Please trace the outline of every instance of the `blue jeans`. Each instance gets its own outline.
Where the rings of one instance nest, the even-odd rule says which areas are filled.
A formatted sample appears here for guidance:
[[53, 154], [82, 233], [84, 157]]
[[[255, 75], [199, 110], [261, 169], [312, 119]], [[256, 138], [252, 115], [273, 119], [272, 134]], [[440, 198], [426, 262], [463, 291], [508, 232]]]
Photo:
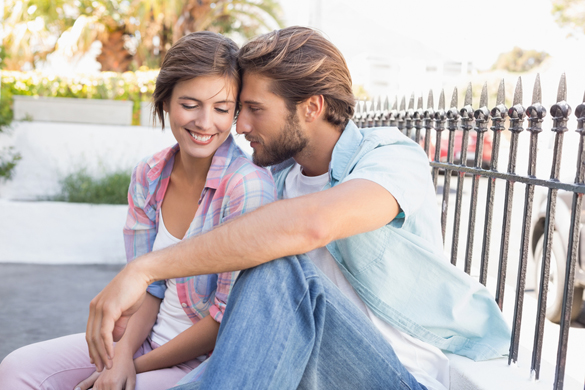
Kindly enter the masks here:
[[340, 290], [303, 254], [279, 259], [242, 272], [234, 286], [221, 324], [215, 349], [196, 382], [181, 385], [173, 389], [390, 389], [409, 389], [426, 390], [402, 365], [391, 347], [364, 314], [342, 294]]

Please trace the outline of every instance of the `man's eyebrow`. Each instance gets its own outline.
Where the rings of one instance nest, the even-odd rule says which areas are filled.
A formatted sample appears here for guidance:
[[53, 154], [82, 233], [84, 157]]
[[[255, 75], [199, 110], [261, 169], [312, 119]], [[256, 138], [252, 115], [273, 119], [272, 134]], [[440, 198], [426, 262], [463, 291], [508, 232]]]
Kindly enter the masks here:
[[[193, 97], [187, 96], [182, 96], [177, 99], [180, 99], [189, 100], [201, 103], [201, 100], [198, 99]], [[231, 100], [223, 100], [221, 101], [213, 102], [214, 104], [217, 103], [235, 103], [235, 101]]]
[[263, 105], [263, 103], [257, 101], [251, 100], [245, 100], [240, 103], [243, 103], [251, 105]]

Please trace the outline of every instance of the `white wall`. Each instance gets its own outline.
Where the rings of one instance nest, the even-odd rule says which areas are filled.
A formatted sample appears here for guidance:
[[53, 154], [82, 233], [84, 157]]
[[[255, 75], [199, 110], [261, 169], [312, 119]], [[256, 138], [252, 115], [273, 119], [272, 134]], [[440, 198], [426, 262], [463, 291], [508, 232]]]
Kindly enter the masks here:
[[[54, 264], [124, 263], [125, 259], [122, 230], [126, 217], [127, 205], [96, 205], [39, 201], [60, 191], [59, 180], [82, 167], [95, 174], [122, 169], [131, 169], [141, 159], [175, 143], [172, 132], [146, 127], [55, 123], [43, 122], [14, 122], [10, 134], [0, 134], [0, 150], [6, 146], [12, 146], [23, 156], [15, 169], [13, 179], [6, 182], [0, 182], [0, 262]], [[236, 141], [249, 153], [250, 147], [243, 137], [236, 137]]]

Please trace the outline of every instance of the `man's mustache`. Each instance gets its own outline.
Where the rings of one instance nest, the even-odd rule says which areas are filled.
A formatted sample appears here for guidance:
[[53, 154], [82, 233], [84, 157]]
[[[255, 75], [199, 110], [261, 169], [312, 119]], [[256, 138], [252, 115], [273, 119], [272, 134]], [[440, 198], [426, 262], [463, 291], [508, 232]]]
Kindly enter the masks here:
[[248, 142], [256, 142], [262, 144], [263, 144], [262, 140], [259, 138], [257, 138], [246, 135], [245, 138]]

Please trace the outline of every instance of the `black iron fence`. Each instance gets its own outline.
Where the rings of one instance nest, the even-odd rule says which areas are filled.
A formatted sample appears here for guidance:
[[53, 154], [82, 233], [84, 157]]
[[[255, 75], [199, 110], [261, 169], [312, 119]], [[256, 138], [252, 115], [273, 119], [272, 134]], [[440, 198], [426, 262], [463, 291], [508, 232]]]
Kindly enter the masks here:
[[[517, 363], [529, 258], [534, 257], [540, 277], [536, 287], [538, 294], [538, 304], [532, 352], [531, 374], [534, 379], [540, 378], [545, 317], [560, 323], [553, 389], [563, 390], [570, 323], [579, 314], [585, 281], [576, 277], [576, 268], [585, 270], [585, 241], [579, 248], [582, 196], [585, 192], [585, 151], [584, 146], [585, 98], [575, 109], [577, 125], [575, 130], [579, 135], [576, 171], [573, 182], [561, 182], [560, 173], [564, 137], [572, 110], [566, 100], [567, 92], [565, 75], [561, 76], [556, 102], [550, 109], [554, 142], [550, 176], [549, 180], [536, 177], [538, 139], [547, 110], [542, 104], [540, 79], [537, 75], [533, 89], [532, 104], [526, 109], [522, 104], [523, 93], [521, 79], [517, 82], [511, 109], [505, 106], [504, 80], [500, 85], [495, 106], [489, 109], [487, 86], [483, 87], [478, 108], [473, 109], [471, 83], [466, 92], [463, 107], [458, 109], [456, 88], [449, 107], [445, 106], [444, 91], [440, 96], [436, 111], [431, 90], [424, 109], [422, 96], [418, 99], [416, 107], [414, 95], [410, 98], [408, 108], [403, 97], [399, 108], [396, 100], [391, 108], [388, 99], [358, 103], [354, 120], [359, 127], [393, 126], [419, 143], [430, 157], [433, 180], [436, 188], [442, 172], [442, 202], [441, 223], [444, 242], [449, 235], [451, 241], [445, 243], [452, 264], [457, 265], [463, 216], [464, 182], [471, 181], [471, 189], [468, 193], [467, 233], [463, 269], [471, 274], [478, 204], [480, 197], [480, 179], [487, 181], [479, 273], [479, 282], [485, 285], [488, 278], [488, 266], [493, 227], [495, 186], [497, 180], [505, 182], [503, 201], [498, 268], [496, 276], [495, 298], [499, 306], [503, 309], [509, 258], [518, 256], [518, 263], [511, 342], [508, 364]], [[523, 217], [518, 254], [510, 252], [511, 223], [515, 183], [524, 183]], [[529, 136], [528, 166], [526, 174], [516, 173], [519, 139], [526, 119]], [[509, 146], [507, 171], [502, 171], [498, 166], [502, 133], [507, 129], [509, 133], [505, 136]], [[570, 218], [555, 221], [559, 189], [569, 198], [565, 203]], [[536, 190], [546, 192], [541, 219], [535, 219], [533, 213]], [[560, 302], [557, 308], [546, 307], [550, 286], [560, 289], [554, 298]], [[456, 177], [454, 210], [450, 200], [452, 180]], [[486, 159], [486, 136], [489, 140], [491, 156]], [[551, 274], [551, 257], [553, 262], [553, 269]]]

